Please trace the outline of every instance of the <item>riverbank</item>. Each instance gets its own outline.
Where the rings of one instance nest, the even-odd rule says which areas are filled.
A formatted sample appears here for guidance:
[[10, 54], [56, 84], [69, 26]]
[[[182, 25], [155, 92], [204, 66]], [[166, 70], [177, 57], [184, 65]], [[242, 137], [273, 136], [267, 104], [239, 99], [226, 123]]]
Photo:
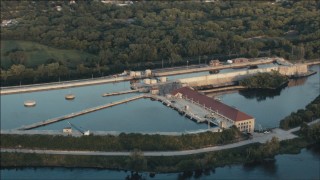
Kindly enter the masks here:
[[[278, 154], [295, 154], [299, 153], [301, 149], [311, 145], [314, 143], [309, 142], [302, 138], [297, 138], [274, 143], [279, 144], [278, 148], [273, 149], [271, 153], [262, 153], [267, 149], [272, 149], [272, 144], [270, 143], [267, 145], [257, 143], [231, 149], [194, 155], [182, 156], [156, 157], [149, 157], [141, 156], [137, 157], [131, 156], [115, 156], [111, 157], [107, 156], [88, 156], [66, 155], [56, 155], [38, 154], [32, 153], [28, 154], [24, 153], [1, 153], [1, 168], [8, 168], [33, 167], [60, 167], [83, 168], [113, 169], [116, 170], [130, 170], [160, 173], [171, 172], [194, 171], [226, 166], [226, 165], [262, 162], [265, 159], [269, 159]], [[259, 153], [259, 158], [256, 157]]]
[[[35, 149], [25, 150], [20, 146], [16, 146], [16, 148], [11, 150], [6, 148], [1, 143], [1, 167], [12, 167], [33, 166], [42, 167], [46, 166], [59, 167], [87, 167], [113, 169], [127, 169], [137, 171], [162, 172], [174, 172], [209, 168], [222, 166], [231, 164], [257, 162], [262, 161], [266, 158], [273, 158], [276, 154], [293, 153], [298, 153], [301, 149], [317, 142], [318, 135], [314, 136], [305, 136], [314, 132], [318, 132], [320, 127], [319, 120], [311, 122], [312, 126], [308, 129], [303, 130], [304, 133], [297, 133], [301, 137], [294, 136], [288, 137], [285, 135], [281, 139], [270, 135], [271, 139], [261, 138], [267, 141], [261, 143], [253, 141], [248, 144], [243, 143], [244, 141], [240, 142], [239, 146], [234, 145], [238, 143], [224, 145], [226, 146], [223, 150], [216, 147], [204, 148], [201, 150], [177, 151], [182, 154], [175, 154], [169, 151], [158, 152], [142, 151], [135, 149], [129, 152], [105, 152], [105, 153], [94, 151], [90, 154], [84, 151], [34, 150]], [[298, 128], [289, 130], [290, 133], [298, 130]], [[282, 140], [286, 138], [290, 140]]]

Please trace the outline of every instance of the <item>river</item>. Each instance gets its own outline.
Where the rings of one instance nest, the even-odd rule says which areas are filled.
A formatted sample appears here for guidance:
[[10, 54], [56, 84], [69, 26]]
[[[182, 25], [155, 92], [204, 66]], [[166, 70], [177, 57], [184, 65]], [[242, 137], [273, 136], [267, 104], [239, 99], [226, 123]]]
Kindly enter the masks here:
[[[193, 179], [209, 179], [207, 180], [216, 179], [319, 179], [320, 177], [319, 171], [320, 167], [320, 149], [314, 147], [310, 149], [304, 149], [298, 154], [290, 154], [278, 155], [275, 157], [275, 161], [271, 161], [257, 164], [243, 165], [234, 165], [194, 172], [184, 173], [171, 173], [157, 174], [153, 177], [150, 177], [148, 172], [140, 174], [147, 179], [153, 179], [157, 180], [186, 178]], [[23, 168], [17, 169], [13, 168], [11, 169], [1, 169], [1, 180], [18, 179], [28, 179], [32, 180], [41, 179], [76, 179], [80, 180], [85, 179], [110, 179], [114, 180], [119, 179], [124, 179], [132, 173], [129, 171], [106, 170], [89, 168]]]
[[[96, 106], [133, 96], [136, 94], [130, 94], [111, 97], [101, 97], [102, 93], [129, 89], [129, 82], [122, 82], [120, 83], [99, 85], [49, 91], [9, 95], [1, 96], [1, 129], [9, 129], [21, 127], [22, 125], [44, 120], [81, 110], [85, 108]], [[156, 132], [160, 131], [173, 132], [202, 129], [207, 126], [203, 124], [198, 124], [182, 116], [158, 102], [145, 99], [144, 99], [96, 112], [72, 119], [73, 123], [86, 129], [95, 130], [106, 130], [126, 132]], [[221, 96], [222, 101], [227, 104], [235, 107], [255, 117], [257, 126], [261, 125], [264, 128], [278, 126], [280, 120], [292, 112], [304, 107], [318, 95], [320, 91], [320, 75], [319, 77], [320, 68], [319, 64], [311, 67], [312, 70], [317, 71], [316, 75], [290, 82], [289, 86], [276, 93], [262, 92], [249, 92], [243, 91], [227, 94]], [[248, 166], [246, 165], [236, 165], [217, 168], [200, 174], [191, 174], [194, 179], [201, 175], [201, 179], [240, 179], [319, 179], [319, 161], [320, 155], [310, 150], [304, 149], [300, 154], [294, 155], [277, 155], [274, 162]], [[130, 174], [130, 172], [106, 170], [87, 169], [79, 168], [72, 169], [66, 168], [25, 168], [21, 169], [1, 169], [1, 179], [114, 179], [123, 179]], [[184, 175], [180, 173], [171, 173], [167, 174], [158, 174], [152, 179], [176, 179]], [[60, 129], [66, 126], [66, 121], [39, 128], [40, 129]], [[23, 107], [23, 102], [29, 99], [33, 99], [37, 101], [36, 107], [30, 108]], [[76, 97], [75, 101], [66, 101], [63, 96], [69, 92], [74, 93]], [[148, 177], [147, 172], [142, 175]], [[316, 152], [320, 152], [318, 148]]]
[[[136, 93], [107, 97], [102, 97], [101, 94], [108, 92], [122, 91], [130, 88], [129, 82], [121, 82], [119, 83], [114, 83], [65, 89], [37, 92], [19, 94], [5, 95], [1, 96], [1, 129], [5, 130], [18, 128], [26, 125], [71, 113], [92, 107], [131, 97], [137, 95]], [[70, 119], [72, 123], [86, 130], [98, 131], [137, 132], [177, 132], [194, 131], [207, 128], [206, 124], [198, 124], [180, 115], [175, 111], [167, 107], [156, 101], [152, 101], [147, 99], [142, 99], [92, 113]], [[251, 115], [256, 118], [256, 129], [263, 128], [277, 127], [280, 120], [292, 112], [304, 107], [319, 94], [320, 88], [319, 64], [310, 68], [318, 73], [307, 78], [291, 82], [289, 86], [275, 93], [253, 92], [243, 91], [227, 94], [221, 96], [222, 102], [235, 107], [244, 112]], [[38, 130], [61, 130], [68, 125], [66, 121], [62, 121], [54, 124], [38, 128]], [[35, 107], [27, 108], [23, 106], [23, 102], [30, 99], [34, 100], [38, 103]], [[64, 100], [64, 96], [70, 92], [76, 95], [75, 100], [71, 101]], [[186, 77], [190, 77], [190, 74], [168, 77], [172, 79]], [[202, 75], [208, 72], [200, 72], [192, 75]]]
[[[320, 89], [320, 68], [319, 64], [314, 66], [311, 66], [310, 70], [317, 71], [317, 74], [304, 78], [295, 80], [291, 80], [288, 86], [280, 90], [274, 92], [262, 91], [250, 91], [246, 90], [237, 92], [236, 93], [226, 94], [220, 96], [221, 101], [242, 111], [256, 118], [256, 129], [258, 129], [261, 124], [262, 129], [267, 128], [279, 127], [279, 121], [285, 117], [291, 114], [291, 112], [302, 109], [319, 95]], [[213, 94], [208, 94], [208, 96], [213, 96]]]

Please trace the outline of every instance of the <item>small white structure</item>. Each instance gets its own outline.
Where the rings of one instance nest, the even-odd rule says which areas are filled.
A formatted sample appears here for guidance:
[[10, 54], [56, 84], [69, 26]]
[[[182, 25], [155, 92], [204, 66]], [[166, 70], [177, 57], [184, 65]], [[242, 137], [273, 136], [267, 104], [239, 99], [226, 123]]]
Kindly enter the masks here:
[[89, 136], [90, 135], [90, 131], [88, 130], [84, 132], [83, 135], [85, 136]]
[[128, 74], [132, 77], [141, 77], [141, 72], [139, 71], [130, 71], [130, 74]]
[[229, 64], [232, 64], [234, 62], [231, 60], [227, 60], [228, 65]]
[[24, 106], [27, 107], [34, 107], [36, 105], [36, 101], [32, 100], [28, 100], [24, 102]]
[[167, 77], [160, 77], [160, 82], [166, 82], [167, 81]]
[[148, 70], [145, 70], [145, 76], [148, 77], [152, 75], [152, 71], [150, 69], [146, 69]]
[[151, 82], [151, 80], [149, 79], [145, 79], [142, 81], [146, 84], [150, 84]]
[[136, 75], [135, 71], [130, 71], [130, 75], [129, 73], [130, 77], [135, 77]]
[[159, 93], [159, 89], [155, 87], [153, 87], [150, 91], [151, 94], [154, 95], [158, 95]]
[[62, 7], [60, 6], [56, 6], [56, 10], [59, 11], [63, 10], [62, 9]]
[[164, 95], [167, 97], [165, 98], [171, 99], [173, 97], [171, 96], [173, 95], [169, 94]]
[[141, 76], [141, 72], [140, 71], [136, 71], [135, 74], [136, 77], [140, 77]]
[[67, 128], [63, 128], [63, 133], [70, 134], [72, 134], [72, 128], [70, 127], [65, 127]]
[[150, 84], [156, 84], [157, 82], [157, 80], [155, 79], [151, 79], [150, 82]]
[[73, 94], [67, 94], [66, 96], [65, 94], [65, 99], [68, 100], [74, 100], [75, 99], [75, 95]]

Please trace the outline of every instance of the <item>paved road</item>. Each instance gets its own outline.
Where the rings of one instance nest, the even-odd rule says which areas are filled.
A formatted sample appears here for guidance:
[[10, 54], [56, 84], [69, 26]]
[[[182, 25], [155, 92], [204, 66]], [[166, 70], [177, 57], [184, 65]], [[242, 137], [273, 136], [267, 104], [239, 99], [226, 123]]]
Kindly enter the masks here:
[[[292, 139], [298, 136], [291, 133], [300, 129], [300, 127], [299, 127], [286, 131], [278, 128], [274, 129], [271, 133], [267, 134], [255, 133], [253, 135], [253, 139], [249, 140], [242, 141], [235, 143], [221, 146], [217, 146], [198, 149], [191, 150], [177, 151], [152, 151], [154, 152], [147, 151], [143, 152], [145, 156], [176, 156], [196, 154], [221, 150], [233, 148], [238, 147], [249, 144], [258, 142], [261, 143], [265, 143], [266, 141], [270, 141], [273, 137], [277, 137], [281, 140]], [[11, 152], [28, 153], [47, 154], [70, 155], [82, 155], [105, 156], [129, 156], [132, 152], [112, 152], [90, 151], [74, 151], [52, 150], [42, 150], [36, 149], [38, 150], [28, 149], [19, 149], [1, 148], [1, 152]], [[320, 119], [318, 119], [308, 124], [314, 124], [320, 122]]]
[[[105, 77], [90, 79], [79, 80], [69, 81], [58, 82], [52, 83], [48, 83], [28, 85], [8, 87], [1, 87], [0, 94], [1, 95], [30, 92], [39, 91], [51, 90], [58, 89], [75, 87], [92, 85], [105, 83], [109, 83], [123, 81], [128, 81], [133, 79], [133, 77], [127, 76], [119, 77], [115, 77], [109, 76]], [[169, 75], [182, 74], [191, 73], [194, 71], [199, 72], [204, 71], [208, 71], [214, 68], [222, 69], [227, 68], [231, 68], [234, 66], [245, 66], [251, 64], [263, 64], [270, 63], [274, 60], [270, 59], [265, 59], [263, 60], [257, 60], [253, 62], [239, 64], [231, 65], [226, 65], [217, 67], [213, 67], [200, 65], [193, 65], [187, 68], [183, 67], [179, 67], [169, 68], [164, 70], [158, 69], [153, 70], [156, 77]]]

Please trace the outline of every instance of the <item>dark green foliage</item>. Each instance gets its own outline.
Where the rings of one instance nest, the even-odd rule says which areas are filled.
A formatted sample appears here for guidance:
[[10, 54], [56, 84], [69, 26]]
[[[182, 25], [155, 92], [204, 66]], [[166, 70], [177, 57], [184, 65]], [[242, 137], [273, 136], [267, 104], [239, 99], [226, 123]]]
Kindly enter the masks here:
[[[266, 158], [272, 158], [279, 153], [299, 153], [301, 148], [305, 147], [315, 141], [306, 141], [306, 139], [298, 137], [294, 139], [282, 141], [280, 142], [275, 138], [265, 144], [260, 144], [256, 143], [236, 148], [213, 152], [187, 156], [161, 157], [144, 157], [142, 153], [138, 150], [133, 151], [131, 156], [125, 157], [87, 156], [57, 155], [31, 154], [17, 153], [1, 153], [1, 167], [43, 166], [85, 167], [103, 168], [116, 169], [125, 169], [137, 171], [166, 172], [189, 171], [211, 168], [240, 163], [246, 163], [260, 161]], [[140, 168], [133, 167], [134, 164], [138, 164]], [[317, 126], [317, 132], [319, 132], [319, 126]]]
[[300, 133], [300, 135], [304, 137], [304, 138], [308, 140], [316, 143], [320, 143], [320, 123], [309, 126], [305, 123], [304, 122], [301, 126]]
[[87, 156], [57, 155], [28, 154], [18, 153], [1, 153], [1, 166], [4, 167], [27, 166], [54, 166], [77, 167], [94, 167], [101, 168], [126, 169], [136, 171], [168, 172], [193, 170], [209, 168], [227, 165], [230, 164], [247, 162], [252, 161], [246, 157], [246, 149], [251, 148], [258, 148], [260, 144], [253, 144], [237, 148], [214, 152], [196, 155], [167, 157], [166, 156], [160, 157], [143, 157], [143, 154], [139, 150], [133, 151], [131, 156], [125, 157]]
[[248, 148], [247, 151], [247, 158], [255, 161], [264, 159], [265, 158], [271, 158], [276, 154], [279, 152], [280, 148], [280, 144], [279, 140], [275, 137], [274, 137], [270, 140], [272, 141], [268, 141], [264, 144], [263, 144], [258, 148]]
[[23, 148], [57, 149], [74, 150], [86, 150], [109, 151], [130, 151], [137, 149], [148, 151], [175, 150], [195, 149], [210, 146], [229, 143], [247, 138], [246, 136], [241, 134], [237, 128], [232, 128], [223, 131], [222, 133], [215, 133], [209, 132], [198, 134], [175, 136], [152, 135], [132, 134], [126, 134], [122, 133], [118, 136], [84, 136], [80, 137], [62, 136], [38, 135], [1, 135], [1, 147], [16, 147], [20, 146]]
[[[320, 53], [319, 42], [319, 1], [296, 1], [288, 3], [273, 3], [266, 1], [222, 1], [211, 3], [168, 1], [134, 2], [134, 4], [122, 7], [112, 4], [104, 4], [99, 1], [80, 1], [70, 5], [68, 1], [22, 1], [1, 1], [1, 14], [2, 20], [14, 19], [19, 23], [1, 28], [1, 40], [31, 41], [63, 50], [76, 50], [91, 54], [87, 59], [70, 63], [68, 57], [47, 55], [43, 60], [54, 59], [68, 70], [68, 75], [60, 75], [62, 80], [89, 77], [93, 74], [95, 77], [120, 72], [126, 69], [139, 69], [161, 67], [163, 59], [165, 67], [176, 65], [185, 65], [187, 60], [191, 63], [198, 63], [199, 56], [202, 63], [215, 58], [225, 60], [234, 57], [281, 56], [290, 60], [311, 59], [318, 58]], [[29, 56], [35, 50], [18, 47], [13, 47], [3, 53], [4, 47], [1, 53], [1, 68], [7, 73], [1, 73], [1, 85], [9, 85], [18, 84], [21, 79], [23, 84], [40, 82], [57, 81], [56, 77], [41, 76], [37, 75], [37, 66], [50, 64], [54, 62], [36, 64]], [[7, 72], [13, 64], [34, 65], [28, 71], [29, 75], [20, 79]], [[56, 6], [61, 6], [63, 10], [57, 11]], [[7, 59], [7, 63], [2, 63], [3, 59]]]
[[318, 97], [305, 107], [307, 108], [305, 109], [301, 109], [296, 112], [290, 113], [292, 114], [286, 117], [282, 120], [280, 122], [280, 128], [284, 129], [288, 129], [300, 126], [301, 125], [305, 122], [310, 122], [315, 119], [320, 118], [320, 94]]
[[276, 89], [278, 88], [288, 81], [288, 78], [285, 76], [276, 71], [272, 71], [272, 73], [258, 73], [258, 74], [242, 80], [238, 83], [242, 86], [244, 86], [250, 88], [272, 89]]

